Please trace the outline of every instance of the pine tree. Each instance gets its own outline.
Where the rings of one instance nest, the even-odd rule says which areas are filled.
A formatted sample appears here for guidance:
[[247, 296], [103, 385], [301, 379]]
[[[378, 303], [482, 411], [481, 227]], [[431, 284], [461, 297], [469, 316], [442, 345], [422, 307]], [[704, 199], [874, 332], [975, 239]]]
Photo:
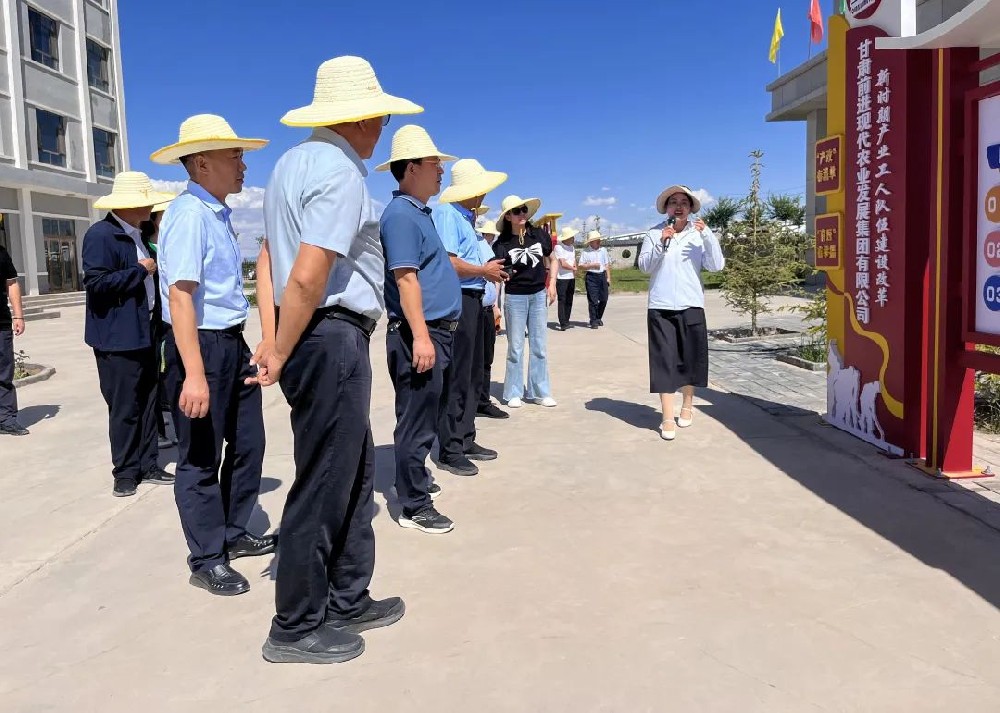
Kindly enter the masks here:
[[763, 152], [755, 149], [750, 155], [752, 159], [750, 192], [744, 201], [744, 212], [742, 220], [731, 223], [726, 241], [726, 267], [723, 273], [722, 291], [725, 302], [738, 313], [749, 317], [751, 333], [756, 336], [761, 333], [758, 324], [759, 316], [773, 311], [767, 298], [777, 294], [794, 294], [802, 291], [797, 282], [806, 267], [802, 258], [810, 237], [785, 223], [766, 218], [766, 206], [760, 195], [760, 183]]

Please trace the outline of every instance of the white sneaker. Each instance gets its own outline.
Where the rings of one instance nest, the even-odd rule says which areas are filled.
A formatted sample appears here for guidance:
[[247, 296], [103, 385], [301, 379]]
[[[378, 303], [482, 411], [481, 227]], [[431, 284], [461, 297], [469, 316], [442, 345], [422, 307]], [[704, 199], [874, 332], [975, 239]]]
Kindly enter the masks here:
[[510, 399], [507, 403], [508, 408], [518, 408], [522, 407], [523, 403], [520, 398], [515, 397], [515, 398]]
[[541, 406], [551, 408], [557, 406], [557, 402], [552, 396], [548, 396], [543, 398], [538, 402]]

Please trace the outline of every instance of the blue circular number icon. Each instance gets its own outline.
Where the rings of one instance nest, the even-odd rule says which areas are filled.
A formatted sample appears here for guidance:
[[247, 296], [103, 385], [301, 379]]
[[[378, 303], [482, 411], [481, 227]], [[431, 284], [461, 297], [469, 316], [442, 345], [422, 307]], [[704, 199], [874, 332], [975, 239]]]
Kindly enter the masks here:
[[1000, 275], [994, 274], [987, 278], [984, 285], [983, 292], [983, 301], [990, 311], [1000, 311]]

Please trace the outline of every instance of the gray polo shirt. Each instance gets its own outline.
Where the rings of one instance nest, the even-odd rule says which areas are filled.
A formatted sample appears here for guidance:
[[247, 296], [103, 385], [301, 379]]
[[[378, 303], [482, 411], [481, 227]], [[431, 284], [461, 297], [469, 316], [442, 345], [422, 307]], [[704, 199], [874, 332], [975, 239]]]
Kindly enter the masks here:
[[384, 259], [379, 237], [379, 226], [365, 181], [367, 171], [362, 160], [345, 139], [329, 129], [317, 128], [307, 140], [289, 150], [278, 160], [267, 186], [264, 203], [265, 229], [269, 247], [275, 304], [280, 305], [301, 242], [337, 252], [338, 257], [327, 284], [321, 307], [339, 306], [378, 320], [384, 312]]

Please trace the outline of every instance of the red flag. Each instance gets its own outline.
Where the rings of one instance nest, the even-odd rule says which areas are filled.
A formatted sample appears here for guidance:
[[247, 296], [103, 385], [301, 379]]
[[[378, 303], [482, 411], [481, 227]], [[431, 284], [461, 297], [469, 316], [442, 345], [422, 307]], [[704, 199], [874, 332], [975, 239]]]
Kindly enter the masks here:
[[817, 44], [821, 43], [824, 33], [823, 23], [819, 0], [812, 0], [811, 7], [809, 14], [809, 18], [811, 23], [811, 42]]

